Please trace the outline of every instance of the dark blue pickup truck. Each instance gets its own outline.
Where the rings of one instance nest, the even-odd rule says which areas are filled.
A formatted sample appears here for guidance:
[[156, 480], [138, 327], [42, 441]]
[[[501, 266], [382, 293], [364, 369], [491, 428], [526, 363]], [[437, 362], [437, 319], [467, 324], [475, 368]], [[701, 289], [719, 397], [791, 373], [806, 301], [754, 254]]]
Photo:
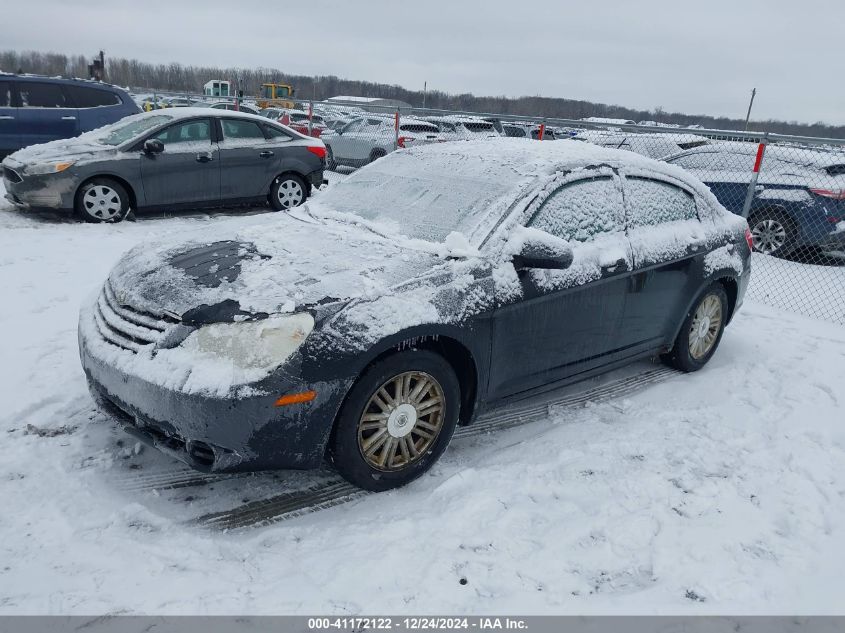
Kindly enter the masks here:
[[140, 112], [139, 108], [126, 91], [111, 85], [89, 80], [54, 78], [30, 75], [19, 75], [0, 73], [0, 158], [21, 148], [54, 140], [72, 137], [117, 121], [126, 116]]

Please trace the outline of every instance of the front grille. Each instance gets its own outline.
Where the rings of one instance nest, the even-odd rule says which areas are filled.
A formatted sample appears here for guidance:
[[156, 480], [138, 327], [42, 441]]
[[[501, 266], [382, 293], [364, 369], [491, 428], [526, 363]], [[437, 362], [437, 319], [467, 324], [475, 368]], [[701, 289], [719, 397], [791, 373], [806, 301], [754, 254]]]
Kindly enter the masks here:
[[4, 166], [3, 171], [4, 177], [12, 183], [18, 183], [23, 181], [22, 177], [14, 170], [8, 167]]
[[118, 301], [109, 281], [104, 286], [98, 298], [94, 314], [97, 327], [104, 340], [113, 345], [137, 353], [141, 347], [159, 342], [163, 337], [167, 327], [179, 321], [169, 317], [160, 317], [134, 308]]

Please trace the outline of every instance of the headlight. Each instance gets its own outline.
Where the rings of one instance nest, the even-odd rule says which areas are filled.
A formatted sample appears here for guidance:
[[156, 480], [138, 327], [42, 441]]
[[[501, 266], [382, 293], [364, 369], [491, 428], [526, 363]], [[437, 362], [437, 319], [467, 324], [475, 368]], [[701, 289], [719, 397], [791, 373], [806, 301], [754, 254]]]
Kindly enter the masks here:
[[37, 163], [26, 166], [25, 171], [27, 175], [39, 175], [57, 173], [65, 170], [74, 164], [74, 161], [66, 161], [62, 162]]
[[180, 346], [181, 348], [229, 362], [236, 367], [245, 370], [268, 370], [282, 364], [299, 348], [313, 329], [315, 321], [310, 313], [303, 312], [295, 314], [269, 318], [261, 320], [209, 325], [203, 326], [189, 335]]

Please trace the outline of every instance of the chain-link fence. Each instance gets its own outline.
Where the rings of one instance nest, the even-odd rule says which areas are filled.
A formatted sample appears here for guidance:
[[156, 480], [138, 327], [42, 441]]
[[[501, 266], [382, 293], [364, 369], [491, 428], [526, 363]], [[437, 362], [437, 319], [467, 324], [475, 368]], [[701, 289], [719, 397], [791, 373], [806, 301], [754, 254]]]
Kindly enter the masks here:
[[[747, 217], [755, 248], [749, 298], [821, 319], [845, 324], [845, 140], [798, 137], [695, 128], [678, 128], [654, 123], [636, 124], [632, 121], [599, 119], [569, 120], [422, 109], [376, 99], [339, 98], [321, 102], [282, 99], [275, 102], [216, 100], [214, 107], [256, 109], [304, 134], [322, 138], [327, 147], [328, 170], [347, 172], [369, 163], [397, 149], [432, 143], [505, 136], [533, 141], [582, 142], [626, 150], [681, 166], [702, 180], [729, 211]], [[210, 98], [178, 95], [162, 98], [158, 94], [149, 107], [182, 105], [185, 100]]]

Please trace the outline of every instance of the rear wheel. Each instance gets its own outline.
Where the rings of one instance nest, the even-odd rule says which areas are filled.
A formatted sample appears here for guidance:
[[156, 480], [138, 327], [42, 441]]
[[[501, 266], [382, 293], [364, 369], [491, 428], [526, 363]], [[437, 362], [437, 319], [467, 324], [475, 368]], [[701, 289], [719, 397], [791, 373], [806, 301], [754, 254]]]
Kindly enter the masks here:
[[326, 145], [326, 166], [327, 170], [331, 171], [335, 171], [338, 165], [335, 161], [332, 148], [328, 145]]
[[450, 441], [458, 420], [460, 404], [460, 388], [456, 375], [447, 361], [435, 353], [423, 350], [409, 350], [386, 358], [370, 366], [361, 376], [352, 389], [338, 416], [330, 444], [330, 456], [341, 475], [350, 482], [366, 490], [381, 491], [405, 485], [427, 471], [440, 456]]
[[270, 199], [271, 205], [277, 210], [285, 210], [298, 206], [304, 202], [307, 196], [307, 191], [305, 183], [300, 177], [294, 174], [285, 174], [278, 177], [271, 188]]
[[126, 216], [130, 209], [130, 198], [125, 188], [119, 183], [111, 179], [103, 178], [95, 178], [81, 186], [76, 196], [75, 209], [76, 213], [84, 220], [90, 222], [114, 222], [123, 220]]
[[371, 163], [386, 155], [385, 150], [381, 149], [375, 149], [370, 152], [369, 162]]
[[721, 283], [714, 283], [703, 292], [686, 317], [674, 344], [672, 351], [661, 357], [665, 362], [685, 372], [692, 372], [702, 368], [711, 358], [719, 344], [726, 325], [728, 314], [728, 297]]
[[784, 213], [773, 209], [767, 209], [753, 213], [748, 222], [754, 250], [761, 253], [776, 256], [783, 256], [794, 250], [795, 232], [794, 224]]

